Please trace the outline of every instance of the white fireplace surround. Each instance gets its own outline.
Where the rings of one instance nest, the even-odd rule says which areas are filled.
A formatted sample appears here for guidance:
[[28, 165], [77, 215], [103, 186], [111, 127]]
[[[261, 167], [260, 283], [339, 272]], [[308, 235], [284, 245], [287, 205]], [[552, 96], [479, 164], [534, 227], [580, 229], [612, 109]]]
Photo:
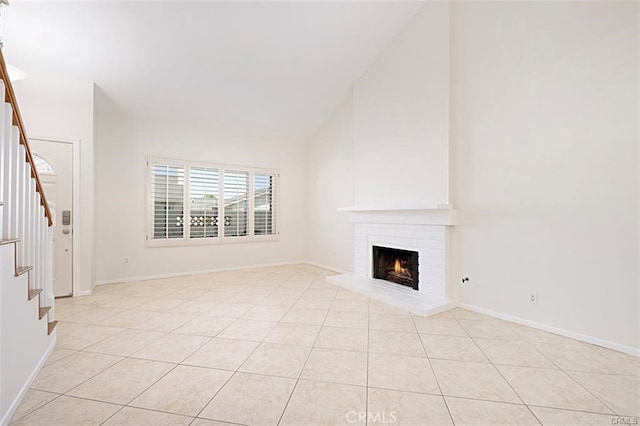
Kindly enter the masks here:
[[446, 234], [444, 226], [419, 225], [379, 224], [370, 224], [358, 223], [355, 228], [355, 255], [354, 274], [363, 277], [372, 278], [373, 246], [387, 247], [395, 249], [414, 251], [418, 252], [418, 291], [430, 294], [440, 298], [445, 298], [446, 260]]
[[[448, 227], [456, 224], [456, 211], [448, 205], [424, 206], [400, 208], [340, 208], [339, 211], [349, 212], [351, 221], [355, 224], [354, 265], [354, 273], [335, 277], [330, 281], [339, 285], [414, 312], [422, 314], [427, 314], [430, 308], [448, 303], [446, 286], [447, 280], [448, 236]], [[419, 262], [418, 291], [385, 281], [372, 278], [372, 249], [374, 245], [418, 252]]]

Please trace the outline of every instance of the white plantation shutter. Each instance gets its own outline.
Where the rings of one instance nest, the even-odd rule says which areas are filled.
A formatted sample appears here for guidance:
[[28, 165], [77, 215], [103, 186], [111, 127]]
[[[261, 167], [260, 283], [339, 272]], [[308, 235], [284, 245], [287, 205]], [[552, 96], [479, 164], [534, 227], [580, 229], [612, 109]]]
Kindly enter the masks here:
[[184, 238], [184, 187], [185, 169], [183, 165], [170, 164], [158, 162], [153, 162], [149, 164], [150, 176], [151, 231], [148, 239], [158, 240], [179, 239]]
[[220, 174], [219, 169], [213, 168], [191, 166], [189, 174], [189, 185], [190, 189], [189, 212], [190, 238], [215, 238], [219, 236], [219, 208]]
[[253, 185], [254, 203], [253, 201], [254, 224], [254, 235], [277, 235], [277, 228], [276, 190], [276, 174], [260, 173], [254, 173]]
[[249, 172], [236, 170], [224, 170], [224, 187], [223, 193], [224, 201], [224, 237], [231, 237], [244, 236], [248, 235], [249, 219], [248, 211], [249, 191]]
[[235, 241], [267, 241], [277, 239], [278, 233], [277, 171], [211, 164], [165, 159], [153, 159], [149, 158], [147, 162], [148, 170], [148, 219], [147, 246], [170, 246], [192, 244], [211, 244]]

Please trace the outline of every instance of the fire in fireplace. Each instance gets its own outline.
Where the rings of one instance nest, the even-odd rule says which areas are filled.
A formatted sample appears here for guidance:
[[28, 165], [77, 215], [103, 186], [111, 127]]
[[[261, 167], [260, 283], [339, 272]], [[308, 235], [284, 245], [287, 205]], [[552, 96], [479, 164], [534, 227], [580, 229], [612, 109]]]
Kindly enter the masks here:
[[373, 246], [373, 278], [378, 278], [409, 287], [418, 290], [418, 252], [385, 247]]

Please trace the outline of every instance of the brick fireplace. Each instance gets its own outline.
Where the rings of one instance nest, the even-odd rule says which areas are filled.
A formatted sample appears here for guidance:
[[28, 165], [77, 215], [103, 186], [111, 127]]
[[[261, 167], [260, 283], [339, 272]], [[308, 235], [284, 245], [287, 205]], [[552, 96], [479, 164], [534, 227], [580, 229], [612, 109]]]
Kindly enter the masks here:
[[[351, 221], [355, 224], [354, 261], [354, 273], [338, 276], [330, 281], [339, 285], [406, 309], [423, 312], [422, 307], [426, 304], [436, 304], [447, 300], [448, 227], [454, 225], [456, 220], [456, 212], [448, 204], [429, 207], [390, 209], [344, 208], [339, 211], [349, 212]], [[374, 261], [374, 247], [378, 247], [416, 253], [417, 265], [404, 265], [405, 270], [409, 267], [414, 268], [417, 282], [411, 286], [401, 285], [388, 279], [391, 266], [385, 266], [385, 270], [377, 275], [387, 275], [383, 277], [376, 276]], [[401, 273], [396, 281], [402, 281], [405, 274]]]
[[417, 252], [420, 260], [418, 268], [418, 291], [428, 293], [440, 297], [445, 297], [446, 261], [446, 227], [442, 225], [395, 224], [357, 223], [355, 234], [355, 257], [354, 274], [373, 279], [373, 246], [387, 247], [400, 250]]

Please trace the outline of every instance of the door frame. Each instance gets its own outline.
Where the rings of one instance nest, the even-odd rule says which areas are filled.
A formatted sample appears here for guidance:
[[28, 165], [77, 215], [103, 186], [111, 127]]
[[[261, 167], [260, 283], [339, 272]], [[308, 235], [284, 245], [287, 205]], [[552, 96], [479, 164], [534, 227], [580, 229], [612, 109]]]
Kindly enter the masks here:
[[[57, 137], [48, 137], [40, 135], [30, 135], [27, 139], [37, 141], [70, 144], [72, 145], [72, 207], [73, 211], [72, 222], [72, 281], [72, 297], [78, 296], [78, 289], [80, 277], [80, 249], [80, 208], [80, 175], [79, 171], [80, 159], [80, 139], [73, 139]], [[53, 287], [51, 290], [53, 296]]]

